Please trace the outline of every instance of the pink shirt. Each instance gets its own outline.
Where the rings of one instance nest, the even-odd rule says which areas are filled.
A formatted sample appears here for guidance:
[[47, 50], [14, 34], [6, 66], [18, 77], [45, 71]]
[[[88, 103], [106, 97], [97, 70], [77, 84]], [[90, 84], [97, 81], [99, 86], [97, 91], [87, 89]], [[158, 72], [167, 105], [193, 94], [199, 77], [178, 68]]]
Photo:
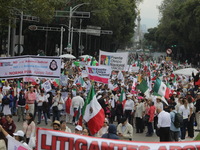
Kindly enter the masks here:
[[34, 103], [36, 99], [36, 93], [34, 92], [29, 92], [27, 93], [26, 94], [26, 102], [29, 104], [34, 104]]

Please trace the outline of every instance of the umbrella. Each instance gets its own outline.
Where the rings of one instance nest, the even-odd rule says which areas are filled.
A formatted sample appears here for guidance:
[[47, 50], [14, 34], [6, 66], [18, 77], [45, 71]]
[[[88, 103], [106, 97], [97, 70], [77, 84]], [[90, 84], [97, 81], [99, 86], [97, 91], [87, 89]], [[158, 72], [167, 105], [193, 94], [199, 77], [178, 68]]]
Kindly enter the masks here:
[[86, 58], [92, 58], [92, 56], [88, 55], [83, 55], [78, 57], [83, 58], [85, 59]]
[[70, 54], [64, 54], [59, 56], [59, 57], [63, 58], [76, 59], [76, 57]]
[[192, 76], [192, 72], [194, 72], [195, 76], [198, 72], [195, 68], [186, 68], [184, 69], [180, 69], [173, 72], [173, 74], [184, 75], [188, 76]]

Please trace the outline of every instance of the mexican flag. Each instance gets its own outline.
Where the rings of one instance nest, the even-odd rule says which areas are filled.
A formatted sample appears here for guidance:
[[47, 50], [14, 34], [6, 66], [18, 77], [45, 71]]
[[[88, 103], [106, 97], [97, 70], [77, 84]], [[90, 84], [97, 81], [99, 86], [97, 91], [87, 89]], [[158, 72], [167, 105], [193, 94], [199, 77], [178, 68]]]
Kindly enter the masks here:
[[138, 89], [143, 93], [144, 93], [147, 98], [151, 97], [150, 96], [150, 92], [149, 88], [147, 84], [147, 81], [143, 79], [141, 83], [137, 86], [137, 90]]
[[89, 93], [88, 94], [88, 95], [83, 108], [83, 121], [84, 119], [87, 123], [88, 127], [91, 132], [92, 136], [93, 135], [99, 131], [102, 127], [104, 123], [105, 117], [104, 111], [100, 104], [98, 103], [95, 93], [93, 84], [92, 86]]
[[124, 91], [124, 89], [122, 89], [119, 99], [120, 103], [121, 101], [124, 109], [124, 107], [126, 102], [126, 95]]
[[167, 86], [158, 78], [157, 78], [155, 83], [154, 86], [153, 91], [160, 95], [160, 96], [164, 96], [165, 98], [169, 98], [169, 90]]

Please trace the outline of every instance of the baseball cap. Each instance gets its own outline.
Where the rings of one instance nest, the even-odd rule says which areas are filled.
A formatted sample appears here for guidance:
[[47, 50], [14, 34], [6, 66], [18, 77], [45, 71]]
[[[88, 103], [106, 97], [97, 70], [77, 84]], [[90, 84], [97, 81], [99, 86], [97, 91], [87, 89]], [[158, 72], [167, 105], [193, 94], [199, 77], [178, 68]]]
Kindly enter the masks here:
[[19, 130], [15, 133], [12, 134], [15, 136], [25, 137], [24, 136], [24, 132], [21, 130]]
[[75, 127], [76, 130], [81, 131], [83, 130], [82, 126], [78, 125]]

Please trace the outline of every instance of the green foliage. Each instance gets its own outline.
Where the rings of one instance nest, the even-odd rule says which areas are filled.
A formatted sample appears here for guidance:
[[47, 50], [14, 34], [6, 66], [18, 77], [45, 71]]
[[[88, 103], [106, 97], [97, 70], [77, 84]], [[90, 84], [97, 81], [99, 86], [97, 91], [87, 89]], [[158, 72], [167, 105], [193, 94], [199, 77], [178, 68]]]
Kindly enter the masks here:
[[167, 47], [171, 47], [177, 49], [183, 48], [181, 49], [183, 49], [185, 53], [190, 52], [197, 52], [199, 48], [200, 44], [200, 1], [198, 0], [164, 0], [160, 7], [159, 8], [161, 15], [162, 13], [162, 18], [160, 19], [160, 23], [156, 32], [155, 36], [157, 36], [157, 42], [159, 42], [159, 45], [163, 45], [163, 47], [164, 51]]

